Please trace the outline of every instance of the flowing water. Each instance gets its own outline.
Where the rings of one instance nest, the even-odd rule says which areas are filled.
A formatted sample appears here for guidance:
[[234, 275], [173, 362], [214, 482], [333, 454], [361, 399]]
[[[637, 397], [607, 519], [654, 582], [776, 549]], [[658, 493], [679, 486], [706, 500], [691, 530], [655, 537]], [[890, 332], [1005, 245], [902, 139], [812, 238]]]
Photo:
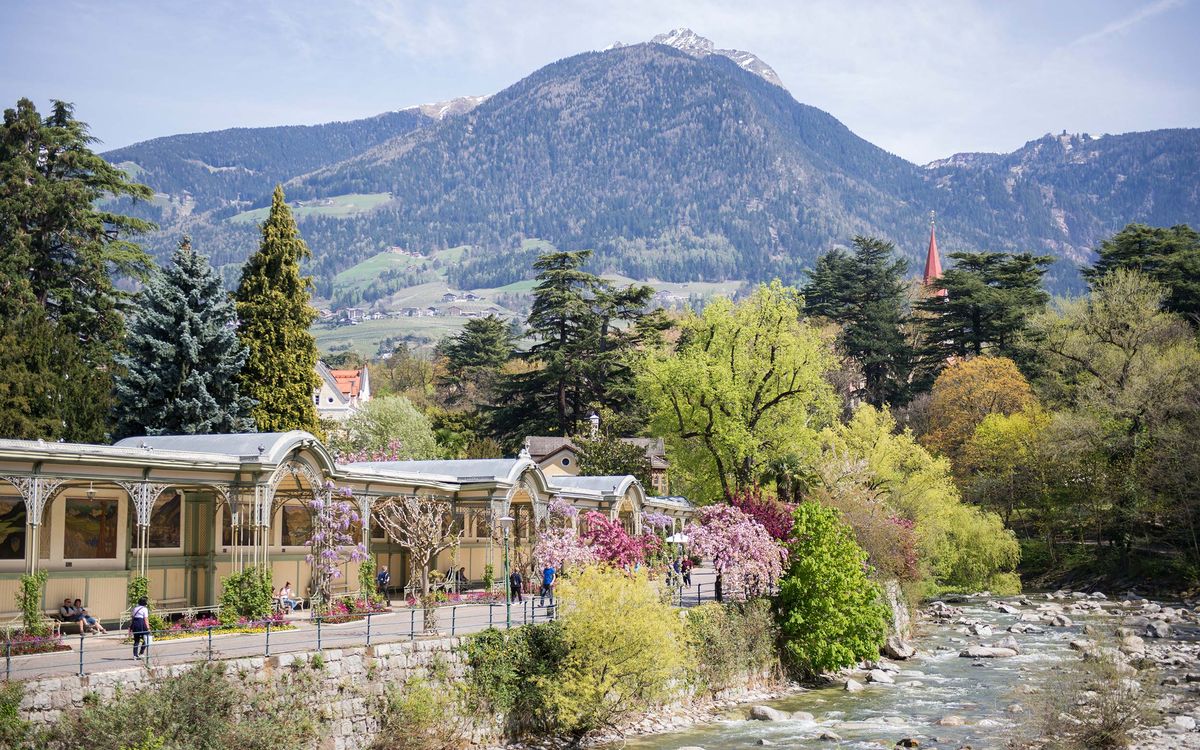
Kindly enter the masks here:
[[[959, 604], [965, 618], [990, 624], [996, 633], [983, 637], [968, 634], [962, 625], [923, 623], [916, 642], [919, 652], [913, 659], [894, 663], [901, 669], [892, 685], [867, 683], [865, 691], [851, 694], [840, 686], [811, 690], [768, 704], [783, 711], [812, 713], [813, 719], [770, 722], [746, 720], [748, 706], [732, 712], [717, 722], [676, 732], [630, 739], [626, 746], [632, 750], [699, 748], [706, 750], [732, 750], [768, 744], [790, 748], [853, 748], [857, 750], [891, 748], [904, 737], [918, 739], [920, 747], [955, 748], [968, 745], [976, 750], [1005, 747], [1005, 741], [1034, 719], [1032, 705], [1043, 691], [1052, 691], [1070, 677], [1081, 656], [1069, 648], [1069, 641], [1083, 638], [1083, 624], [1092, 623], [1098, 632], [1111, 635], [1121, 619], [1114, 613], [1068, 613], [1075, 625], [1061, 629], [1037, 622], [1043, 633], [1008, 633], [1004, 631], [1019, 620], [1019, 615], [1004, 614], [981, 599]], [[1014, 657], [977, 660], [958, 656], [967, 645], [993, 643], [1010, 634], [1018, 643], [1022, 653]], [[1196, 626], [1176, 626], [1172, 638], [1196, 640]], [[945, 717], [961, 717], [962, 726], [938, 725]], [[835, 733], [840, 739], [819, 739], [824, 733]], [[1036, 612], [1034, 607], [1024, 606], [1022, 612]], [[1034, 596], [1035, 606], [1046, 601]]]

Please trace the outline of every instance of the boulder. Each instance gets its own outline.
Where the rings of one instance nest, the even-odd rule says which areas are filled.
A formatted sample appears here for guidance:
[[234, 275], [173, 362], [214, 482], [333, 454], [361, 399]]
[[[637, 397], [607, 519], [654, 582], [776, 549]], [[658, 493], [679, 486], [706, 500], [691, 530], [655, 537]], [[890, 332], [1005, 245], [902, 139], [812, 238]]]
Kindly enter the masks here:
[[897, 635], [888, 637], [882, 649], [882, 653], [890, 658], [900, 660], [904, 660], [914, 657], [917, 650]]
[[965, 658], [1004, 658], [1017, 656], [1019, 652], [1010, 648], [975, 645], [968, 648], [960, 652], [959, 656]]
[[844, 686], [844, 690], [848, 692], [859, 692], [864, 690], [866, 686], [851, 678], [846, 680]]
[[987, 637], [993, 635], [993, 630], [991, 626], [985, 623], [972, 623], [967, 629], [969, 633], [976, 636], [983, 637]]
[[1093, 592], [1090, 596], [1091, 600], [1106, 600], [1109, 598], [1102, 592], [1098, 592]]
[[888, 684], [894, 684], [894, 680], [892, 676], [884, 670], [878, 669], [874, 669], [869, 672], [867, 677], [869, 682], [873, 683]]
[[1185, 731], [1193, 731], [1196, 729], [1197, 723], [1194, 717], [1178, 715], [1180, 716], [1175, 716], [1170, 719], [1170, 725], [1178, 729], [1181, 729]]
[[811, 722], [815, 721], [814, 715], [805, 711], [797, 711], [791, 713], [790, 718], [794, 721], [804, 721]]
[[1096, 645], [1094, 641], [1086, 639], [1077, 639], [1069, 642], [1069, 648], [1076, 651], [1083, 652], [1087, 652], [1095, 648]]
[[817, 738], [822, 741], [830, 741], [837, 742], [841, 741], [841, 737], [835, 733], [827, 731], [824, 732]]
[[756, 705], [751, 707], [749, 714], [749, 718], [753, 720], [764, 721], [788, 721], [792, 716], [787, 712], [763, 705]]
[[895, 748], [917, 748], [921, 745], [918, 740], [914, 738], [905, 738], [896, 743]]
[[1170, 627], [1166, 622], [1160, 621], [1153, 621], [1148, 624], [1145, 629], [1145, 635], [1152, 638], [1166, 638], [1170, 636]]
[[1010, 649], [1020, 654], [1020, 648], [1016, 639], [1011, 636], [1007, 636], [992, 644], [996, 647]]
[[756, 744], [760, 746], [770, 746], [775, 744], [771, 741], [765, 738], [761, 738], [757, 740]]
[[950, 727], [956, 727], [965, 725], [965, 720], [962, 716], [950, 715], [942, 718], [935, 723], [939, 726]]
[[1003, 613], [1014, 615], [1020, 614], [1020, 610], [1016, 607], [1003, 602], [998, 602], [994, 604], [996, 610]]
[[1073, 623], [1071, 619], [1065, 615], [1059, 614], [1049, 617], [1049, 624], [1055, 627], [1072, 627]]

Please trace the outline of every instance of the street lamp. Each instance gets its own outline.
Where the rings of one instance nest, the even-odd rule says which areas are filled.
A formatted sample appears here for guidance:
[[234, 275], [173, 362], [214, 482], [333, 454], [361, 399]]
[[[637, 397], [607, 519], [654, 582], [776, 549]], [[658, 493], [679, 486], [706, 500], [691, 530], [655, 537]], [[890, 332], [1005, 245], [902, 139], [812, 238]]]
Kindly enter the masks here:
[[511, 587], [509, 567], [509, 538], [514, 519], [506, 513], [506, 514], [497, 520], [503, 532], [504, 546], [503, 571], [504, 575], [504, 584], [506, 608], [506, 629], [511, 629]]

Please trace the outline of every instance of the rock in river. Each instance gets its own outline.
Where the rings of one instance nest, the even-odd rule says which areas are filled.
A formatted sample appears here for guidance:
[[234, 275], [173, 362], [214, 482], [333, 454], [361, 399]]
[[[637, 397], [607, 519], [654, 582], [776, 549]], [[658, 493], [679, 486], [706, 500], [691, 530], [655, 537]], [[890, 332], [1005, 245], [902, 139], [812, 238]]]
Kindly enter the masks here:
[[879, 669], [873, 669], [868, 674], [868, 681], [873, 683], [890, 684], [894, 684], [894, 680], [890, 674], [883, 670]]
[[845, 691], [850, 692], [859, 692], [864, 690], [865, 686], [853, 679], [847, 679], [844, 686]]
[[760, 705], [756, 705], [750, 708], [749, 718], [753, 720], [766, 721], [786, 721], [791, 718], [791, 714], [768, 706]]
[[883, 654], [893, 659], [904, 660], [915, 656], [916, 652], [915, 648], [896, 635], [888, 637], [884, 646], [881, 650]]
[[1017, 651], [1010, 648], [975, 645], [977, 646], [971, 646], [960, 652], [959, 656], [966, 658], [1000, 658], [1013, 657], [1018, 655]]

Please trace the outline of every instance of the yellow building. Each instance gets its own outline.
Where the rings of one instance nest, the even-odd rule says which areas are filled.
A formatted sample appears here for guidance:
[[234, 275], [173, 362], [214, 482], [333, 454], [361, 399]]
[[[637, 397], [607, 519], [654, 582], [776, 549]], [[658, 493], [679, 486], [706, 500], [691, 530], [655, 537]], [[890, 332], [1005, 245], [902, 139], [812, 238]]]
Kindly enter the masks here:
[[[465, 568], [468, 580], [481, 581], [488, 564], [501, 579], [501, 546], [492, 519], [512, 517], [513, 560], [526, 565], [538, 530], [547, 524], [550, 499], [559, 497], [582, 511], [593, 510], [623, 521], [631, 532], [639, 532], [642, 512], [650, 509], [684, 521], [692, 507], [681, 498], [648, 498], [634, 477], [548, 476], [527, 453], [508, 459], [337, 464], [322, 443], [310, 433], [297, 432], [129, 438], [111, 446], [0, 440], [0, 622], [14, 617], [19, 574], [36, 570], [48, 571], [45, 608], [52, 609], [65, 598], [81, 598], [92, 613], [104, 620], [117, 619], [125, 608], [127, 579], [143, 570], [160, 609], [211, 606], [218, 601], [222, 577], [247, 564], [268, 564], [277, 587], [289, 580], [297, 591], [308, 592], [311, 576], [306, 557], [311, 520], [306, 503], [331, 487], [348, 488], [366, 521], [360, 532], [378, 564], [390, 567], [394, 586], [408, 580], [407, 556], [370, 524], [370, 508], [382, 498], [414, 495], [447, 500], [464, 535], [457, 548], [439, 556], [437, 569]], [[348, 564], [343, 581], [356, 581], [356, 566]]]

